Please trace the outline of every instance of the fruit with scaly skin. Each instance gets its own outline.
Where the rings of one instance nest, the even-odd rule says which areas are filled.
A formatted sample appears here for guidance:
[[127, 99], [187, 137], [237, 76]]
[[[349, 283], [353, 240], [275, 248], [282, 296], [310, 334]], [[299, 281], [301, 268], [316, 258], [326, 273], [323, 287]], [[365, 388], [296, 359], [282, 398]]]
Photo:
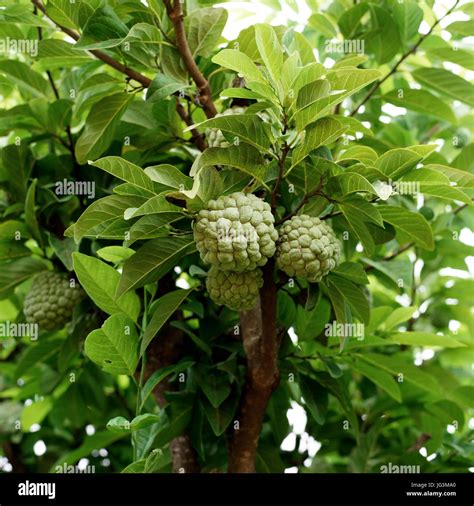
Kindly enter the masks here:
[[30, 289], [25, 298], [23, 310], [28, 323], [38, 324], [41, 329], [50, 331], [59, 329], [65, 326], [65, 324], [71, 320], [74, 308], [85, 295], [81, 287], [77, 283], [71, 288], [70, 281], [66, 275], [61, 274], [54, 272], [44, 272], [39, 274], [34, 278]]
[[278, 234], [274, 226], [274, 218], [269, 204], [252, 194], [247, 194], [240, 192], [208, 201], [206, 209], [199, 211], [194, 227], [194, 238], [202, 259], [206, 263], [217, 267], [221, 270], [240, 272], [253, 270], [258, 267], [264, 265], [274, 255]]
[[[221, 148], [228, 147], [231, 145], [225, 138], [221, 130], [216, 128], [207, 128], [205, 132], [208, 145], [210, 148], [215, 147], [219, 147]], [[235, 106], [226, 110], [221, 114], [219, 114], [215, 117], [221, 117], [225, 115], [237, 114], [241, 114], [245, 113], [246, 107]]]
[[283, 223], [279, 231], [280, 237], [277, 244], [276, 261], [276, 266], [290, 276], [300, 277], [312, 282], [318, 282], [332, 270], [336, 267], [340, 256], [340, 244], [331, 227], [324, 223], [318, 218], [305, 215], [300, 215], [291, 218]]
[[260, 289], [263, 284], [263, 276], [260, 269], [256, 269], [252, 271], [238, 272], [222, 271], [212, 266], [208, 273], [206, 283], [207, 289], [211, 299], [218, 305], [224, 305], [233, 310], [239, 311], [252, 309], [256, 305]]

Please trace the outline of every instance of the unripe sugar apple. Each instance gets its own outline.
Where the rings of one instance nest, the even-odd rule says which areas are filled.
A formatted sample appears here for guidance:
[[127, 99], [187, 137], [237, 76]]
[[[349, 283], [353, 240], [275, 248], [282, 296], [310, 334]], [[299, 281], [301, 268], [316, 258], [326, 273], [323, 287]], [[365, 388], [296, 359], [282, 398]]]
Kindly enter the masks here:
[[318, 282], [337, 265], [340, 255], [340, 244], [331, 227], [318, 218], [305, 215], [295, 216], [283, 223], [279, 232], [280, 236], [277, 246], [276, 259], [276, 266], [288, 275], [304, 278], [311, 282]]
[[217, 267], [221, 270], [238, 272], [253, 270], [258, 266], [262, 266], [274, 255], [278, 234], [274, 226], [274, 218], [271, 212], [270, 205], [252, 194], [245, 194], [241, 192], [236, 192], [228, 196], [222, 196], [215, 200], [210, 200], [207, 204], [207, 208], [199, 211], [194, 227], [194, 237], [203, 262]]
[[222, 271], [215, 267], [210, 268], [206, 282], [208, 292], [212, 300], [219, 305], [224, 305], [233, 310], [239, 311], [252, 309], [258, 300], [259, 290], [263, 284], [263, 276], [260, 269], [256, 269], [252, 271], [236, 272], [226, 271]]
[[73, 287], [70, 286], [70, 282], [67, 275], [60, 274], [55, 272], [45, 272], [37, 275], [33, 281], [31, 287], [24, 300], [24, 313], [28, 322], [38, 324], [41, 329], [50, 331], [62, 328], [67, 322], [71, 320], [75, 305], [86, 295], [78, 284]]

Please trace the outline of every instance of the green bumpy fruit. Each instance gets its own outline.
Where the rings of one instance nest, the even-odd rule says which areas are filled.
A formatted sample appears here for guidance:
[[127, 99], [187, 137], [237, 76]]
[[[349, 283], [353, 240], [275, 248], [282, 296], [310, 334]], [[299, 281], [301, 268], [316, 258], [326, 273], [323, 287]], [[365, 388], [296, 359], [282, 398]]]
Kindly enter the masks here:
[[221, 270], [239, 272], [253, 270], [259, 266], [263, 266], [275, 252], [278, 233], [274, 227], [274, 218], [271, 212], [270, 205], [252, 194], [245, 194], [241, 192], [236, 192], [228, 196], [222, 196], [215, 200], [210, 200], [207, 204], [207, 208], [198, 212], [194, 228], [194, 237], [203, 262], [215, 266]]
[[284, 222], [280, 230], [280, 238], [277, 245], [276, 260], [277, 267], [289, 275], [304, 278], [311, 282], [318, 282], [337, 265], [340, 255], [340, 244], [331, 227], [324, 223], [318, 218], [300, 214]]
[[24, 313], [28, 322], [38, 324], [41, 329], [50, 331], [60, 329], [71, 319], [75, 305], [84, 297], [84, 293], [80, 286], [71, 287], [67, 276], [54, 272], [45, 272], [37, 275], [33, 281], [31, 287], [24, 300]]
[[256, 269], [251, 271], [237, 272], [222, 271], [212, 266], [208, 273], [206, 284], [209, 295], [214, 302], [219, 305], [224, 305], [233, 310], [239, 311], [252, 309], [256, 305], [259, 293], [259, 289], [263, 284], [263, 276], [260, 269]]
[[[225, 138], [221, 130], [216, 128], [207, 128], [205, 132], [207, 141], [209, 147], [222, 147], [220, 148], [228, 147], [231, 145]], [[241, 114], [245, 113], [246, 107], [235, 106], [228, 109], [223, 112], [215, 117], [219, 117], [225, 115], [237, 114]]]

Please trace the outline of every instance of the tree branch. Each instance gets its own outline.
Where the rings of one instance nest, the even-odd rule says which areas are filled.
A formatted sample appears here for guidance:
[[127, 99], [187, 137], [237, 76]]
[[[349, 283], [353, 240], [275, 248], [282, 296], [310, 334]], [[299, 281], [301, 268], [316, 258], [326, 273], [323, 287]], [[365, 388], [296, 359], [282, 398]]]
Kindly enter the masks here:
[[[395, 258], [415, 245], [415, 244], [416, 243], [412, 242], [405, 245], [389, 255], [388, 255], [380, 260], [386, 262], [391, 260]], [[364, 269], [366, 273], [367, 272], [375, 268], [371, 265], [367, 265]]]
[[173, 7], [170, 0], [163, 0], [165, 5], [168, 16], [173, 25], [176, 38], [176, 47], [188, 71], [199, 90], [199, 102], [202, 106], [207, 117], [212, 118], [218, 113], [213, 102], [211, 90], [208, 82], [197, 65], [191, 52], [187, 39], [183, 20], [184, 20], [181, 0], [173, 0]]
[[276, 287], [274, 279], [274, 262], [271, 258], [263, 269], [264, 284], [260, 292], [260, 303], [253, 309], [249, 311], [241, 311], [240, 317], [244, 348], [248, 364], [246, 385], [240, 403], [238, 417], [239, 427], [235, 430], [229, 446], [229, 456], [228, 473], [248, 473], [255, 472], [255, 458], [265, 413], [270, 398], [279, 383], [278, 358], [279, 341], [276, 326]]
[[[146, 76], [128, 67], [117, 61], [105, 52], [98, 50], [89, 50], [90, 53], [105, 63], [131, 79], [141, 84], [144, 88], [148, 88], [151, 84], [152, 80]], [[74, 31], [57, 23], [49, 17], [44, 6], [40, 0], [31, 0], [35, 7], [39, 10], [62, 31], [75, 40], [79, 40], [80, 35]], [[196, 129], [191, 129], [192, 140], [202, 152], [206, 146], [203, 137]], [[178, 113], [183, 120], [189, 126], [194, 123], [190, 120], [189, 120], [183, 116], [183, 111], [185, 112], [178, 100], [176, 107]]]
[[436, 20], [429, 30], [426, 34], [422, 35], [412, 48], [407, 51], [402, 55], [388, 74], [374, 85], [369, 92], [365, 97], [355, 108], [350, 114], [350, 116], [354, 116], [358, 111], [373, 95], [388, 78], [397, 72], [399, 66], [404, 62], [406, 58], [412, 54], [414, 54], [423, 41], [431, 34], [436, 26], [446, 17], [454, 10], [459, 2], [459, 0], [456, 0], [454, 4], [440, 19]]

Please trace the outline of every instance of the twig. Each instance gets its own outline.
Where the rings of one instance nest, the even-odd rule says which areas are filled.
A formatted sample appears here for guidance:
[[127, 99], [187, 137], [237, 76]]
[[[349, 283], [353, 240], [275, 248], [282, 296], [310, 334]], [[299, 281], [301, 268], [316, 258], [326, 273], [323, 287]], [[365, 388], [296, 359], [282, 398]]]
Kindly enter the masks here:
[[218, 113], [213, 102], [211, 90], [208, 82], [197, 65], [191, 52], [187, 39], [184, 24], [184, 17], [182, 9], [182, 4], [181, 0], [173, 0], [173, 7], [170, 0], [163, 0], [168, 16], [174, 27], [176, 39], [176, 47], [188, 71], [199, 90], [199, 102], [202, 106], [207, 117], [212, 118]]
[[285, 163], [290, 147], [285, 140], [283, 148], [282, 153], [278, 161], [278, 175], [272, 195], [272, 200], [271, 205], [273, 212], [276, 208], [278, 198], [278, 194], [281, 184], [283, 177]]
[[323, 193], [322, 194], [323, 178], [320, 178], [320, 181], [316, 189], [306, 194], [302, 199], [296, 208], [281, 219], [277, 220], [275, 224], [278, 226], [285, 221], [296, 215], [306, 203], [308, 203], [309, 199], [314, 196], [318, 195], [322, 196], [331, 201], [333, 201]]
[[[416, 243], [412, 242], [405, 245], [389, 255], [388, 255], [380, 260], [385, 262], [393, 260], [395, 258], [412, 247]], [[375, 268], [371, 265], [367, 265], [364, 269], [366, 273], [367, 272]]]
[[414, 46], [403, 54], [395, 64], [391, 71], [382, 79], [376, 83], [365, 97], [355, 108], [350, 114], [350, 116], [354, 116], [358, 111], [373, 95], [388, 78], [397, 72], [399, 66], [404, 62], [406, 58], [412, 54], [414, 54], [423, 41], [429, 36], [437, 25], [454, 10], [459, 2], [459, 0], [456, 0], [453, 6], [439, 19], [433, 24], [427, 33], [421, 36]]
[[[90, 50], [89, 52], [105, 63], [131, 79], [140, 83], [144, 88], [148, 88], [151, 84], [152, 80], [146, 76], [115, 60], [115, 59], [102, 51], [98, 50]], [[80, 35], [74, 31], [57, 23], [49, 17], [44, 6], [41, 2], [41, 0], [31, 0], [35, 7], [39, 10], [62, 31], [75, 40], [79, 40]], [[196, 145], [201, 151], [205, 149], [205, 144], [202, 136], [194, 127], [191, 131], [192, 138], [196, 141]], [[176, 110], [189, 127], [193, 122], [188, 123], [182, 113], [182, 107], [177, 100]], [[71, 143], [72, 138], [69, 130], [68, 136]]]

